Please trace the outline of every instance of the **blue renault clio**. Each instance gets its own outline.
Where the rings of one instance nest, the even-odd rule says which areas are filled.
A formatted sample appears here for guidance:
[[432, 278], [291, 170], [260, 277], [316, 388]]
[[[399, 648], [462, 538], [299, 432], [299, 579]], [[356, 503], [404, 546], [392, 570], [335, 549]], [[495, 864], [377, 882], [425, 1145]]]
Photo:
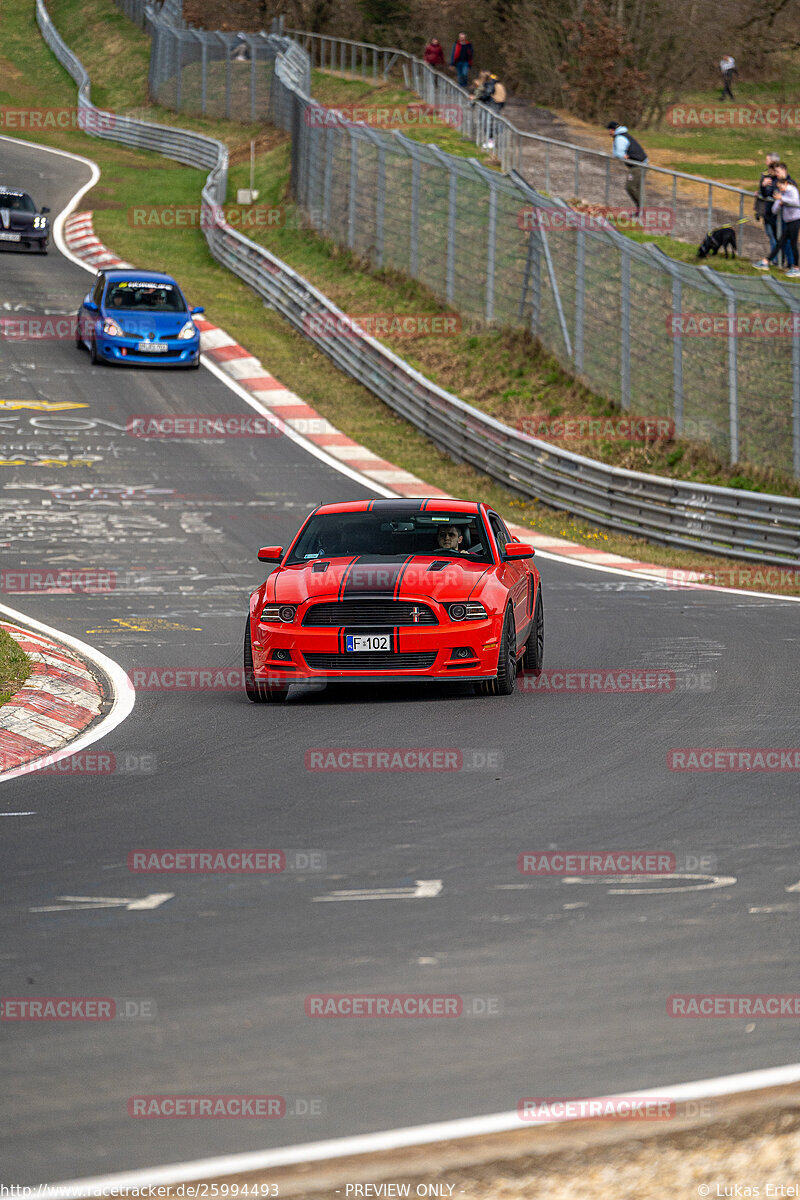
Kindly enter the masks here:
[[101, 271], [79, 309], [76, 325], [76, 343], [79, 349], [89, 348], [92, 363], [105, 362], [123, 364], [156, 364], [197, 369], [200, 363], [200, 332], [192, 318], [205, 310], [201, 306], [190, 309], [177, 283], [169, 275], [132, 269]]

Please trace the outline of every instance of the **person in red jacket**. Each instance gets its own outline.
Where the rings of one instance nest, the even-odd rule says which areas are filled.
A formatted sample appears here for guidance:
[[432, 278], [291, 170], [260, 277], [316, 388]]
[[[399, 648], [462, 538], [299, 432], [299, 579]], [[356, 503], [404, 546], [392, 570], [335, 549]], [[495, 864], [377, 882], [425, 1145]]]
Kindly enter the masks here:
[[456, 42], [453, 47], [451, 59], [451, 65], [455, 67], [458, 84], [465, 89], [469, 81], [469, 72], [473, 59], [473, 48], [465, 33], [460, 33]]
[[424, 53], [424, 61], [430, 66], [435, 69], [444, 67], [445, 63], [443, 49], [442, 45], [437, 38], [432, 38], [426, 46]]

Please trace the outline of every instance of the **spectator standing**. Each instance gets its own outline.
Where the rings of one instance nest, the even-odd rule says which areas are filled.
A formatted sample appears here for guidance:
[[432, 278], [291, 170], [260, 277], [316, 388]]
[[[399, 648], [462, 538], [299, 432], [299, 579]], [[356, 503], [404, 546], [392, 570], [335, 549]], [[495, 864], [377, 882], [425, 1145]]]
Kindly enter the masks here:
[[455, 68], [458, 84], [463, 88], [468, 87], [470, 69], [473, 61], [473, 48], [464, 32], [458, 34], [457, 40], [454, 45], [451, 57], [451, 65]]
[[772, 253], [779, 239], [777, 222], [778, 218], [772, 211], [772, 206], [775, 198], [777, 177], [776, 169], [780, 161], [779, 154], [771, 153], [766, 156], [765, 168], [760, 177], [754, 208], [755, 221], [763, 220], [765, 229], [768, 239], [768, 254]]
[[775, 198], [773, 204], [773, 211], [776, 215], [780, 212], [783, 224], [782, 234], [780, 239], [768, 257], [755, 265], [760, 269], [766, 269], [773, 264], [782, 250], [787, 246], [787, 259], [791, 264], [786, 277], [800, 278], [800, 268], [796, 265], [800, 260], [798, 256], [798, 237], [800, 233], [800, 192], [797, 185], [789, 179], [787, 168], [786, 173], [777, 177]]
[[732, 55], [724, 55], [719, 64], [723, 82], [723, 87], [721, 95], [721, 99], [729, 98], [734, 101], [734, 96], [732, 92], [731, 85], [733, 77], [737, 70], [735, 60]]
[[426, 46], [424, 53], [424, 61], [431, 67], [436, 69], [445, 67], [445, 62], [443, 48], [440, 42], [437, 38], [432, 38]]
[[606, 126], [612, 138], [612, 151], [613, 157], [625, 163], [627, 170], [625, 188], [635, 207], [634, 216], [638, 217], [640, 211], [645, 169], [649, 162], [645, 150], [628, 131], [626, 126], [613, 121]]

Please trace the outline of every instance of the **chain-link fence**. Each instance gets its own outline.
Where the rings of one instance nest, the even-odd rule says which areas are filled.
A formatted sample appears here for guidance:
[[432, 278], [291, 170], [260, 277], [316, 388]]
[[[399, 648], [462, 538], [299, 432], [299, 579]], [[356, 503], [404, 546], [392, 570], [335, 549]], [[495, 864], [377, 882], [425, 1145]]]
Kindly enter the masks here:
[[603, 222], [535, 192], [515, 170], [506, 175], [401, 135], [349, 120], [309, 98], [310, 59], [300, 45], [276, 34], [241, 37], [251, 57], [233, 62], [235, 35], [186, 30], [179, 18], [180, 0], [167, 0], [162, 10], [146, 9], [153, 40], [150, 81], [153, 97], [172, 108], [270, 121], [292, 134], [291, 191], [312, 227], [378, 267], [390, 267], [411, 275], [475, 326], [525, 328], [592, 389], [635, 414], [672, 419], [678, 432], [710, 444], [721, 457], [800, 475], [800, 291], [793, 285], [726, 275], [671, 260], [651, 245], [638, 244]]

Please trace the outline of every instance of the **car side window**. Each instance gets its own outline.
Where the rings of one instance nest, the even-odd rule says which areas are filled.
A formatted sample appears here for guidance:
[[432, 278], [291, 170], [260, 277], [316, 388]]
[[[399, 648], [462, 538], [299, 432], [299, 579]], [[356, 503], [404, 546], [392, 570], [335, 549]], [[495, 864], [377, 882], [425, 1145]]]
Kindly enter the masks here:
[[504, 551], [506, 545], [510, 539], [510, 536], [502, 523], [498, 517], [491, 515], [490, 520], [491, 527], [501, 555]]
[[103, 290], [105, 283], [105, 277], [101, 274], [96, 282], [92, 297], [94, 303], [100, 306]]

